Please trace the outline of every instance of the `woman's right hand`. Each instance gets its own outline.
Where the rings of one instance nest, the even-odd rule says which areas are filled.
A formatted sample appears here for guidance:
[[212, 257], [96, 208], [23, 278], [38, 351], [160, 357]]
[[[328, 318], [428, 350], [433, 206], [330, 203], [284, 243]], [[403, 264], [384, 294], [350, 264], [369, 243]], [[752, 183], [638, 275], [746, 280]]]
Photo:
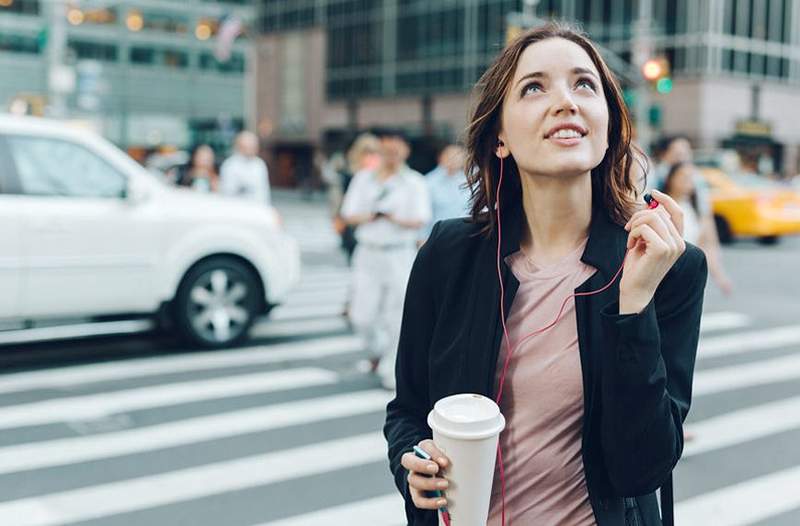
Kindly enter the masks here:
[[439, 490], [444, 491], [448, 486], [448, 481], [443, 477], [435, 477], [449, 465], [449, 459], [437, 448], [432, 440], [428, 439], [419, 442], [418, 446], [429, 454], [433, 460], [425, 460], [416, 456], [413, 452], [407, 452], [401, 458], [401, 465], [408, 470], [408, 481], [411, 495], [414, 505], [420, 509], [436, 510], [447, 505], [446, 499], [442, 497], [428, 498], [426, 492]]

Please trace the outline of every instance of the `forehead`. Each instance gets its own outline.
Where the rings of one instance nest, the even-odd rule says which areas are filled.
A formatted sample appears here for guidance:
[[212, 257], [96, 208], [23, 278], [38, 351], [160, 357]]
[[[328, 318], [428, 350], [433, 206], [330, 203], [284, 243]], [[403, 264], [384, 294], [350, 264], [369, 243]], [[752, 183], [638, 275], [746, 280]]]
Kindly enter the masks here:
[[599, 72], [586, 51], [576, 43], [562, 38], [550, 38], [530, 45], [523, 51], [518, 62], [514, 77], [515, 82], [524, 75], [536, 72], [541, 72], [551, 76], [568, 74], [573, 68], [580, 67], [588, 69], [600, 78]]

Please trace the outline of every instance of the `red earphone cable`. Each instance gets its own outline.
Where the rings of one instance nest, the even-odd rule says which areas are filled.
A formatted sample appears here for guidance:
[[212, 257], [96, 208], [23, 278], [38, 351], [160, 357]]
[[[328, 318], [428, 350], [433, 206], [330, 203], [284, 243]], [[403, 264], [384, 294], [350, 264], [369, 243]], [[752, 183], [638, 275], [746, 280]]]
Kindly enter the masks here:
[[[524, 337], [512, 347], [510, 341], [505, 319], [504, 295], [504, 286], [501, 268], [501, 252], [502, 230], [500, 207], [500, 196], [504, 172], [503, 158], [500, 156], [500, 171], [495, 204], [498, 234], [497, 245], [497, 258], [496, 262], [498, 278], [500, 287], [500, 313], [507, 353], [504, 363], [497, 391], [496, 402], [499, 407], [502, 398], [504, 383], [510, 360], [515, 350], [523, 343], [532, 337], [542, 333], [551, 328], [559, 321], [569, 300], [579, 296], [587, 296], [600, 293], [608, 289], [615, 282], [622, 272], [628, 253], [627, 249], [619, 269], [609, 283], [600, 289], [593, 291], [572, 294], [566, 298], [562, 304], [558, 314], [552, 323], [529, 334]], [[502, 526], [506, 526], [505, 515], [505, 479], [501, 444], [498, 440], [497, 455], [500, 475], [502, 504], [501, 513]]]

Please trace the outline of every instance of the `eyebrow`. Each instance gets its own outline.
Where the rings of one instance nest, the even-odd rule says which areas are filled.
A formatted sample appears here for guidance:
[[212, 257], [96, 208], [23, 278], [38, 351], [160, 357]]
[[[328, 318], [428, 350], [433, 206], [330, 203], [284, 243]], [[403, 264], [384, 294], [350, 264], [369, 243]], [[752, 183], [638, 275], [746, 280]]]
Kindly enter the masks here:
[[[533, 78], [545, 78], [549, 76], [544, 72], [539, 71], [535, 72], [529, 73], [520, 78], [516, 84], [518, 85], [525, 80]], [[599, 81], [600, 80], [594, 72], [589, 69], [581, 67], [576, 67], [571, 70], [571, 73], [576, 75], [583, 74], [588, 74], [594, 77]]]

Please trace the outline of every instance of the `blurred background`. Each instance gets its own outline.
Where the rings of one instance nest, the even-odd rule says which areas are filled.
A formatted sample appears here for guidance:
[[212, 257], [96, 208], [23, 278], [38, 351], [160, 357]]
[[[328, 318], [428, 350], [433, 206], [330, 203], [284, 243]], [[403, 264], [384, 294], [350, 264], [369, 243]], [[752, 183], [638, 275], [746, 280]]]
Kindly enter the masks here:
[[355, 238], [339, 208], [354, 172], [380, 166], [386, 151], [372, 132], [392, 128], [408, 146], [407, 166], [426, 176], [437, 220], [446, 208], [463, 209], [457, 192], [435, 195], [434, 176], [464, 177], [459, 141], [466, 124], [474, 84], [505, 43], [526, 29], [554, 18], [576, 23], [596, 42], [620, 83], [635, 124], [635, 141], [650, 155], [648, 186], [665, 190], [695, 212], [698, 243], [712, 261], [684, 456], [675, 474], [678, 525], [800, 525], [800, 237], [800, 0], [0, 0], [0, 430], [0, 525], [398, 525], [404, 523], [402, 504], [389, 475], [381, 429], [391, 390], [375, 372], [375, 356], [349, 322], [351, 267]]

